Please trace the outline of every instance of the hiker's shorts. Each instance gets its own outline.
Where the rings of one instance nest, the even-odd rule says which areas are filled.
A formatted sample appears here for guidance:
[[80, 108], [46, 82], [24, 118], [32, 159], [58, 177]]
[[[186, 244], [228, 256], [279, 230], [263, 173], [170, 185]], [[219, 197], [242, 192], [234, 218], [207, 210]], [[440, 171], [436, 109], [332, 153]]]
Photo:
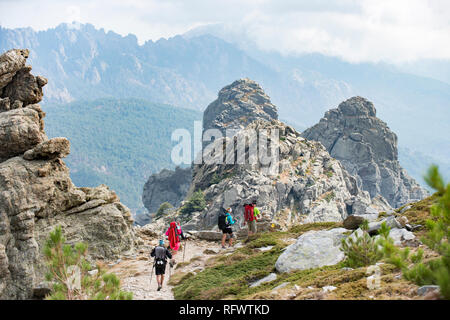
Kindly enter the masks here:
[[165, 274], [166, 264], [162, 264], [162, 265], [157, 264], [156, 266], [155, 264], [155, 274], [158, 275], [163, 275]]
[[232, 235], [233, 233], [233, 232], [231, 227], [227, 227], [227, 228], [222, 229], [223, 234], [228, 234]]
[[250, 221], [246, 222], [248, 223], [249, 232], [250, 231], [254, 233], [258, 232], [257, 231], [257, 229], [256, 220], [252, 220], [254, 221]]

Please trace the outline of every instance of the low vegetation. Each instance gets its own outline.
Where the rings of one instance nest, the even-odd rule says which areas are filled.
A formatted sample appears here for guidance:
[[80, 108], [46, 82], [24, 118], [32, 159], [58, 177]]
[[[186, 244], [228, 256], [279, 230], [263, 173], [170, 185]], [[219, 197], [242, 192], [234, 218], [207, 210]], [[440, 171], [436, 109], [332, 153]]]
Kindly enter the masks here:
[[44, 249], [44, 253], [48, 269], [46, 276], [46, 280], [53, 283], [53, 289], [46, 299], [51, 300], [131, 300], [133, 296], [132, 293], [120, 290], [120, 280], [114, 273], [107, 273], [99, 267], [90, 275], [91, 266], [86, 257], [88, 246], [83, 243], [78, 243], [73, 246], [66, 244], [63, 236], [61, 227], [56, 227], [50, 234], [46, 242]]
[[162, 217], [166, 211], [167, 210], [174, 207], [173, 206], [173, 205], [167, 202], [163, 202], [158, 209], [155, 215], [155, 217], [156, 219]]
[[199, 190], [195, 192], [194, 193], [181, 208], [180, 210], [182, 214], [187, 215], [193, 212], [201, 211], [205, 209], [206, 207], [206, 203], [204, 195], [202, 191], [200, 190]]
[[[375, 263], [380, 260], [384, 256], [375, 238], [370, 236], [368, 232], [368, 221], [366, 220], [360, 225], [361, 231], [360, 235], [356, 232], [354, 236], [342, 239], [341, 246], [342, 250], [347, 258], [343, 261], [345, 266], [353, 268], [357, 268], [371, 265]], [[384, 228], [386, 225], [384, 222]]]
[[[428, 175], [424, 179], [436, 192], [433, 198], [430, 210], [431, 218], [424, 220], [428, 231], [421, 237], [421, 241], [431, 250], [437, 253], [438, 257], [424, 262], [424, 250], [420, 247], [416, 252], [411, 253], [409, 248], [399, 248], [393, 245], [392, 241], [386, 237], [383, 242], [383, 248], [386, 261], [394, 265], [401, 270], [404, 278], [413, 282], [419, 285], [435, 284], [439, 285], [441, 294], [445, 299], [450, 299], [450, 246], [449, 242], [450, 230], [450, 184], [445, 185], [436, 165], [429, 169]], [[414, 212], [417, 212], [418, 205], [416, 205]], [[423, 213], [423, 203], [420, 205]]]
[[[212, 256], [207, 262], [205, 269], [197, 274], [191, 273], [180, 275], [174, 285], [174, 294], [176, 299], [319, 299], [331, 299], [416, 299], [418, 286], [429, 284], [439, 284], [441, 294], [445, 299], [449, 299], [450, 256], [448, 240], [449, 208], [450, 190], [444, 184], [436, 168], [432, 167], [427, 177], [427, 182], [437, 191], [433, 196], [413, 204], [407, 210], [399, 210], [394, 214], [407, 216], [411, 224], [423, 224], [423, 228], [414, 231], [416, 237], [420, 237], [422, 244], [417, 247], [396, 247], [389, 235], [389, 229], [384, 223], [379, 231], [377, 241], [367, 233], [367, 222], [362, 227], [364, 233], [351, 242], [347, 242], [347, 246], [343, 245], [343, 249], [346, 254], [346, 259], [336, 265], [278, 274], [275, 280], [250, 288], [252, 283], [276, 271], [274, 266], [276, 261], [285, 248], [302, 234], [311, 230], [321, 230], [342, 227], [341, 223], [332, 222], [297, 225], [286, 231], [278, 231], [259, 233], [243, 241], [243, 247], [236, 249], [232, 254]], [[368, 288], [368, 267], [377, 264], [380, 274], [380, 286]], [[326, 286], [335, 286], [334, 290], [325, 294], [322, 288]], [[270, 250], [263, 251], [258, 248], [271, 246]]]

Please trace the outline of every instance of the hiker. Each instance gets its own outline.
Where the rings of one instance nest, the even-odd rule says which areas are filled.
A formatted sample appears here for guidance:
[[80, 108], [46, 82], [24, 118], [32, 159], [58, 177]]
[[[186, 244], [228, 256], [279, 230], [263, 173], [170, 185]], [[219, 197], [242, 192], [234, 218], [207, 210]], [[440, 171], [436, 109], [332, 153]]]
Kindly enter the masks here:
[[159, 245], [154, 248], [153, 249], [151, 253], [151, 257], [155, 257], [154, 264], [155, 272], [158, 285], [158, 287], [157, 291], [160, 291], [162, 288], [164, 280], [165, 269], [166, 269], [167, 258], [171, 259], [172, 255], [168, 249], [164, 247], [164, 240], [160, 240]]
[[231, 207], [226, 209], [226, 210], [219, 215], [218, 222], [218, 226], [220, 230], [222, 230], [223, 234], [222, 239], [222, 248], [225, 249], [225, 241], [228, 233], [229, 237], [229, 247], [232, 247], [233, 235], [233, 231], [231, 226], [235, 223], [231, 215], [232, 211]]
[[180, 247], [181, 241], [181, 235], [183, 235], [183, 239], [185, 238], [180, 225], [176, 223], [178, 222], [172, 221], [174, 222], [171, 222], [169, 227], [165, 234], [168, 238], [170, 247], [173, 251], [175, 256], [178, 251]]
[[257, 222], [261, 217], [261, 214], [259, 208], [256, 207], [256, 201], [254, 202], [254, 206], [253, 213], [254, 211], [254, 216]]
[[244, 224], [248, 224], [248, 236], [251, 236], [252, 234], [257, 232], [257, 228], [256, 224], [257, 218], [256, 218], [254, 213], [254, 209], [256, 205], [256, 200], [255, 200], [250, 204], [244, 204]]

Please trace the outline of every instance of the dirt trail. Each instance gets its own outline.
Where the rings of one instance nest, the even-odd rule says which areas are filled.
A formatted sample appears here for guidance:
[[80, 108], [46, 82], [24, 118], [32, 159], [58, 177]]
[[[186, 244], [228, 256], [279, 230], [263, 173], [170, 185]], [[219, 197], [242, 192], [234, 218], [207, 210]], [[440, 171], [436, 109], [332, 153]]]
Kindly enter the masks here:
[[[121, 280], [122, 288], [124, 290], [133, 292], [133, 299], [138, 300], [173, 300], [172, 286], [168, 285], [169, 277], [169, 273], [173, 274], [183, 272], [198, 272], [203, 270], [206, 261], [211, 257], [224, 251], [229, 252], [233, 251], [236, 247], [228, 249], [222, 249], [219, 241], [215, 242], [195, 240], [188, 240], [186, 247], [186, 251], [184, 261], [188, 262], [193, 258], [195, 258], [190, 264], [177, 268], [176, 264], [171, 270], [168, 263], [164, 280], [163, 287], [158, 293], [157, 288], [157, 283], [155, 274], [153, 273], [150, 285], [150, 278], [153, 259], [150, 259], [150, 251], [156, 245], [156, 241], [147, 242], [137, 250], [139, 253], [131, 258], [124, 258], [108, 268], [111, 272], [116, 273]], [[177, 264], [183, 261], [183, 252], [181, 248], [178, 253], [173, 256]], [[206, 249], [210, 249], [207, 254], [203, 254]]]

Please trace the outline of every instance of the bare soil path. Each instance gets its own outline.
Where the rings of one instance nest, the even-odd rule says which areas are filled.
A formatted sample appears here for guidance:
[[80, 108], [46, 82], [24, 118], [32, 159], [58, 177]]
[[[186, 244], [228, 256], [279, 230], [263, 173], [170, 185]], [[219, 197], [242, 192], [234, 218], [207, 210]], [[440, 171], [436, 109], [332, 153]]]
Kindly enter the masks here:
[[169, 264], [167, 264], [163, 287], [160, 291], [157, 291], [157, 283], [155, 274], [151, 275], [153, 259], [149, 257], [151, 250], [157, 243], [156, 239], [155, 241], [148, 241], [136, 251], [139, 253], [131, 258], [125, 258], [112, 265], [109, 265], [108, 270], [117, 274], [121, 280], [122, 289], [133, 292], [133, 300], [173, 300], [172, 286], [168, 284], [170, 276], [169, 274], [173, 274], [181, 272], [198, 272], [203, 270], [206, 261], [211, 257], [224, 251], [233, 251], [235, 247], [227, 249], [222, 249], [219, 241], [215, 242], [196, 240], [187, 240], [186, 251], [184, 261], [187, 262], [192, 261], [188, 264], [184, 264], [177, 268], [177, 264], [183, 261], [183, 248], [173, 256], [177, 263], [174, 268], [170, 268]]

